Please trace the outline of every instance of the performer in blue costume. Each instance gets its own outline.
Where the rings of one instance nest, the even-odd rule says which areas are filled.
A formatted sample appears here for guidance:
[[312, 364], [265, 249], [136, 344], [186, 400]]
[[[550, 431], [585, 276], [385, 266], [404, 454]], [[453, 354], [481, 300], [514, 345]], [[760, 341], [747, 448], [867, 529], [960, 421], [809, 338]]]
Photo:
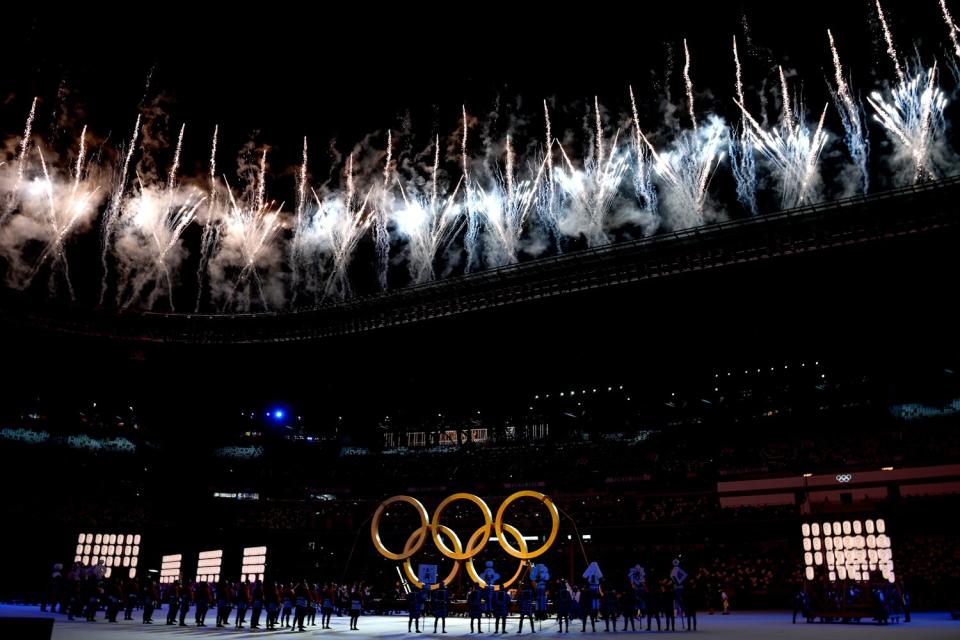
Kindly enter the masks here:
[[547, 616], [547, 588], [550, 578], [549, 570], [547, 566], [543, 564], [535, 564], [531, 570], [530, 577], [534, 584], [536, 599], [536, 618], [543, 621]]
[[489, 613], [493, 611], [493, 607], [495, 590], [494, 586], [498, 583], [500, 576], [495, 570], [492, 561], [485, 562], [485, 569], [480, 576], [486, 585], [484, 592], [485, 612]]

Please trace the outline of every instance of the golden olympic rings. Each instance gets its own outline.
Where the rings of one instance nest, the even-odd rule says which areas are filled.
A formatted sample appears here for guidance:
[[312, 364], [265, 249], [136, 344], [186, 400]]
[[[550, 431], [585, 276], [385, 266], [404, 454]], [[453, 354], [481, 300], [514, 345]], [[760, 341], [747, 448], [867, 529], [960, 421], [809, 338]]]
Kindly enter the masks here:
[[[404, 562], [404, 571], [408, 579], [420, 589], [424, 585], [415, 575], [410, 558], [422, 548], [429, 532], [439, 552], [445, 557], [454, 561], [454, 567], [441, 584], [448, 585], [457, 574], [461, 561], [467, 561], [467, 573], [474, 582], [483, 587], [487, 585], [477, 572], [473, 560], [484, 549], [492, 534], [506, 553], [521, 561], [514, 575], [498, 587], [508, 587], [518, 580], [529, 560], [541, 556], [553, 545], [559, 532], [559, 513], [553, 501], [545, 494], [535, 491], [523, 490], [510, 495], [501, 505], [494, 519], [488, 505], [476, 495], [467, 493], [456, 493], [446, 498], [438, 505], [431, 519], [422, 503], [413, 497], [401, 495], [391, 497], [380, 503], [371, 522], [371, 537], [375, 548], [380, 554], [389, 559]], [[523, 498], [531, 498], [539, 501], [546, 507], [551, 519], [551, 531], [543, 545], [533, 551], [529, 551], [526, 541], [517, 528], [503, 522], [507, 508], [515, 501]], [[381, 519], [386, 509], [397, 502], [412, 505], [420, 520], [420, 527], [411, 533], [401, 553], [391, 552], [381, 541], [379, 529]], [[471, 535], [465, 549], [454, 531], [440, 523], [442, 513], [450, 504], [463, 499], [479, 507], [484, 523]], [[516, 546], [506, 540], [507, 535], [515, 540]], [[443, 537], [449, 539], [452, 549], [444, 542]], [[439, 583], [430, 587], [437, 588]]]

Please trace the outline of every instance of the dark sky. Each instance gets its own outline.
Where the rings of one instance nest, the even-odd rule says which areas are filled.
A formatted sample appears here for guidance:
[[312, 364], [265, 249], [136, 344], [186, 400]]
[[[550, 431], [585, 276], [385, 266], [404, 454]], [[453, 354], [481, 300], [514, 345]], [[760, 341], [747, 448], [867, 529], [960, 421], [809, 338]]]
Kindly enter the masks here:
[[[0, 121], [6, 133], [19, 133], [32, 95], [41, 97], [41, 116], [62, 108], [97, 135], [127, 136], [144, 93], [145, 80], [152, 70], [148, 102], [160, 96], [173, 128], [187, 122], [186, 163], [203, 163], [213, 125], [219, 122], [226, 149], [251, 139], [271, 145], [277, 165], [296, 162], [302, 135], [308, 135], [319, 149], [335, 136], [342, 148], [352, 145], [368, 132], [400, 127], [409, 113], [413, 130], [425, 140], [456, 129], [462, 103], [475, 115], [492, 111], [499, 97], [501, 114], [525, 115], [540, 132], [540, 101], [546, 97], [558, 111], [556, 128], [579, 128], [579, 110], [564, 116], [562, 106], [580, 104], [596, 95], [614, 113], [628, 112], [627, 85], [634, 85], [647, 128], [659, 126], [663, 81], [672, 47], [673, 73], [669, 80], [675, 101], [682, 93], [682, 39], [687, 37], [693, 58], [692, 75], [701, 111], [715, 109], [730, 115], [733, 72], [730, 37], [738, 35], [747, 85], [775, 82], [776, 63], [799, 72], [811, 110], [827, 99], [823, 77], [831, 65], [825, 30], [832, 28], [857, 89], [873, 88], [873, 74], [891, 75], [871, 1], [755, 2], [587, 3], [536, 8], [525, 3], [445, 3], [434, 8], [406, 2], [384, 9], [370, 4], [338, 3], [335, 11], [289, 3], [212, 8], [195, 5], [134, 4], [117, 10], [39, 10], [5, 21], [7, 55], [0, 85]], [[939, 53], [948, 39], [937, 1], [906, 2], [887, 0], [884, 6], [902, 54], [918, 43], [923, 54]]]

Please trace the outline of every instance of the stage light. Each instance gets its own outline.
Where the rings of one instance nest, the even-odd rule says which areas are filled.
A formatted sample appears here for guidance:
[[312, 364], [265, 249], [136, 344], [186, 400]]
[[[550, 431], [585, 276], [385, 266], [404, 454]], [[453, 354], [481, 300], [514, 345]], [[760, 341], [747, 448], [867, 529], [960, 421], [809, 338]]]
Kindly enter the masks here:
[[136, 577], [137, 571], [135, 568], [131, 568], [128, 573], [129, 577], [131, 579]]
[[244, 548], [241, 566], [241, 574], [251, 576], [265, 573], [265, 568], [267, 557], [267, 546], [254, 547]]
[[813, 567], [808, 566], [807, 568], [806, 566], [806, 576], [807, 580], [813, 580], [814, 578], [814, 571]]
[[819, 523], [814, 523], [810, 526], [811, 532], [812, 536], [820, 536], [820, 527]]
[[[889, 579], [888, 574], [890, 570], [885, 564], [892, 561], [891, 543], [889, 537], [882, 533], [877, 535], [870, 533], [863, 535], [865, 529], [869, 532], [874, 528], [876, 520], [854, 520], [841, 523], [825, 523], [818, 527], [811, 524], [808, 530], [802, 523], [802, 530], [817, 531], [822, 535], [803, 538], [804, 561], [803, 566], [814, 569], [814, 580], [820, 570], [815, 568], [823, 565], [831, 580], [843, 579], [869, 581], [873, 572], [882, 571], [884, 579]], [[843, 532], [844, 536], [830, 534], [837, 534]]]
[[81, 533], [78, 537], [78, 542], [79, 544], [83, 544], [85, 542], [85, 538], [86, 538], [85, 534]]
[[182, 559], [182, 554], [163, 555], [162, 558], [160, 576], [160, 583], [165, 584], [169, 584], [180, 578]]
[[108, 566], [105, 570], [104, 575], [105, 578], [110, 578], [112, 573], [112, 568]]
[[219, 575], [221, 569], [223, 550], [211, 550], [209, 551], [203, 551], [198, 554], [197, 569], [198, 573], [201, 572], [209, 577], [211, 575]]
[[101, 534], [96, 534], [95, 538], [95, 542], [96, 544], [100, 544], [102, 543], [103, 535]]
[[875, 525], [876, 523], [876, 529], [878, 533], [884, 533], [885, 531], [885, 521], [882, 519], [877, 519]]
[[811, 528], [809, 524], [807, 523], [803, 523], [802, 526], [802, 533], [804, 537], [810, 536], [811, 534]]
[[[141, 540], [141, 536], [140, 534], [136, 534], [135, 533], [133, 542], [135, 545], [139, 545]], [[137, 552], [135, 552], [136, 556]]]

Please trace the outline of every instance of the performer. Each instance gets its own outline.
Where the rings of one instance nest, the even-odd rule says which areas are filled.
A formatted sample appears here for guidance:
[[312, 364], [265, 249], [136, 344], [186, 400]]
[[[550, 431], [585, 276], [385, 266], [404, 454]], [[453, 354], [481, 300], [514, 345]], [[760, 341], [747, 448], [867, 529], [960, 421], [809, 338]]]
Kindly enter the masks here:
[[517, 633], [522, 633], [524, 618], [529, 618], [531, 632], [535, 632], [534, 619], [535, 600], [534, 591], [530, 586], [524, 586], [521, 590], [518, 597], [519, 601], [519, 610], [520, 616], [519, 627]]
[[512, 600], [510, 595], [506, 589], [501, 588], [500, 590], [494, 592], [494, 604], [493, 611], [495, 619], [495, 633], [501, 632], [506, 634], [506, 624]]
[[315, 619], [318, 606], [318, 584], [311, 584], [310, 587], [308, 597], [307, 622], [308, 626], [316, 626]]
[[194, 591], [195, 607], [195, 621], [197, 627], [205, 627], [205, 619], [211, 600], [210, 585], [204, 580], [197, 583]]
[[265, 590], [265, 601], [267, 613], [266, 626], [267, 629], [275, 629], [280, 611], [280, 594], [277, 585], [271, 581]]
[[110, 583], [106, 590], [107, 598], [107, 604], [106, 617], [109, 622], [113, 623], [117, 623], [117, 616], [123, 604], [123, 589], [119, 579], [113, 579]]
[[218, 612], [217, 627], [221, 628], [229, 625], [229, 616], [232, 610], [233, 602], [235, 594], [232, 584], [222, 579], [217, 589], [217, 596]]
[[682, 603], [683, 599], [684, 583], [688, 577], [688, 573], [680, 567], [680, 561], [678, 558], [673, 560], [673, 567], [671, 571], [671, 584], [675, 599], [674, 604], [675, 611], [679, 609], [682, 621]]
[[151, 580], [147, 580], [143, 592], [143, 616], [142, 618], [143, 624], [153, 624], [152, 616], [159, 599], [156, 584]]
[[695, 584], [691, 584], [685, 591], [682, 605], [682, 609], [686, 618], [686, 629], [696, 631], [697, 629], [697, 610], [700, 606], [699, 599], [699, 592]]
[[588, 587], [584, 586], [580, 591], [579, 606], [580, 618], [582, 625], [581, 631], [585, 632], [588, 618], [590, 619], [593, 632], [596, 632], [597, 610], [595, 607], [595, 602]]
[[635, 590], [632, 587], [624, 590], [620, 597], [619, 606], [624, 619], [623, 626], [625, 633], [629, 624], [632, 631], [636, 631], [635, 622], [637, 611], [637, 603]]
[[651, 591], [648, 585], [644, 584], [643, 588], [642, 597], [643, 607], [646, 611], [647, 627], [647, 631], [651, 630], [652, 619], [656, 619], [657, 631], [661, 631], [661, 621], [659, 612], [660, 608], [660, 603], [657, 593]]
[[181, 586], [179, 602], [179, 626], [185, 627], [188, 626], [185, 622], [186, 616], [189, 610], [191, 602], [191, 590], [189, 585], [185, 583]]
[[474, 633], [474, 622], [476, 619], [477, 629], [477, 633], [482, 633], [482, 617], [485, 610], [484, 595], [475, 584], [469, 592], [467, 596], [467, 605], [470, 618], [470, 633]]
[[664, 631], [675, 631], [675, 609], [676, 597], [674, 592], [666, 586], [661, 587], [660, 605], [659, 607], [664, 617]]
[[133, 610], [137, 605], [139, 598], [139, 587], [135, 579], [131, 578], [127, 580], [125, 587], [125, 594], [126, 598], [125, 603], [125, 607], [124, 620], [133, 620]]
[[250, 628], [252, 629], [259, 628], [260, 617], [264, 606], [265, 595], [264, 594], [264, 587], [258, 578], [254, 583], [251, 598], [252, 596], [252, 607]]
[[[305, 631], [304, 625], [309, 593], [309, 588], [305, 580], [295, 586], [293, 595], [294, 599], [294, 621], [291, 630]], [[351, 629], [353, 628], [351, 620]]]
[[432, 609], [434, 617], [434, 633], [437, 633], [438, 620], [441, 624], [442, 633], [447, 633], [445, 626], [448, 613], [449, 603], [449, 595], [445, 585], [441, 582], [437, 589], [433, 591], [431, 595]]
[[494, 569], [492, 560], [485, 563], [485, 571], [480, 575], [486, 585], [484, 592], [485, 596], [485, 612], [488, 613], [492, 612], [493, 608], [494, 595], [495, 591], [494, 586], [499, 580], [500, 576]]
[[601, 608], [606, 632], [610, 632], [610, 624], [612, 621], [613, 627], [613, 632], [616, 632], [617, 620], [619, 616], [618, 609], [618, 599], [615, 589], [608, 589], [601, 595]]
[[236, 608], [235, 625], [237, 629], [242, 628], [245, 622], [246, 612], [250, 603], [250, 596], [249, 583], [243, 580], [236, 591], [236, 598], [235, 600]]
[[172, 625], [176, 624], [176, 618], [179, 606], [180, 588], [179, 580], [176, 580], [168, 586], [164, 597], [168, 607], [168, 612], [166, 620], [166, 625]]
[[603, 575], [601, 570], [596, 562], [591, 562], [583, 574], [583, 576], [587, 581], [587, 592], [581, 597], [587, 597], [591, 600], [590, 607], [595, 616], [600, 607], [600, 597], [601, 593], [600, 586]]
[[291, 612], [292, 612], [294, 595], [291, 586], [286, 586], [281, 585], [282, 597], [282, 607], [280, 620], [281, 626], [285, 628], [290, 626]]
[[331, 585], [327, 585], [322, 595], [321, 612], [322, 629], [330, 629], [331, 616], [334, 610], [335, 594], [333, 587]]
[[561, 579], [554, 594], [559, 631], [564, 633], [564, 623], [566, 623], [566, 632], [569, 633], [570, 617], [573, 604], [572, 595], [565, 580]]
[[408, 613], [408, 633], [411, 633], [414, 623], [416, 627], [416, 633], [420, 633], [419, 624], [420, 616], [423, 610], [424, 596], [424, 590], [412, 588], [407, 595]]
[[535, 564], [531, 570], [531, 579], [534, 583], [536, 598], [536, 616], [538, 620], [543, 620], [547, 618], [547, 588], [550, 578], [549, 570], [547, 566], [543, 564]]
[[359, 586], [355, 586], [350, 595], [350, 616], [351, 630], [358, 630], [358, 619], [362, 613], [363, 605], [363, 595]]
[[57, 605], [61, 599], [63, 579], [62, 569], [63, 565], [57, 562], [53, 567], [50, 580], [41, 603], [41, 611], [45, 613], [49, 602], [51, 613], [56, 613]]

